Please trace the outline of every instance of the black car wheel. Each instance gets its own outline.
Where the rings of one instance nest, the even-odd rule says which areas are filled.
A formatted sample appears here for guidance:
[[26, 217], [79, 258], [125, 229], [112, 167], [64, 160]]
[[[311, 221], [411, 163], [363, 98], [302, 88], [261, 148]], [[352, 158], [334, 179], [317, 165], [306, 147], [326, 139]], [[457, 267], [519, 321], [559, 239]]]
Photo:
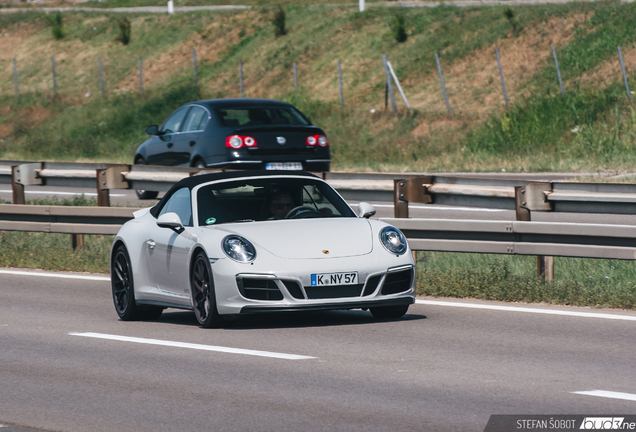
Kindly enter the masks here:
[[[136, 190], [137, 197], [141, 200], [149, 200], [156, 199], [158, 195], [158, 191]], [[135, 162], [136, 165], [146, 165], [143, 159], [137, 159]]]
[[407, 312], [410, 305], [405, 305], [401, 306], [394, 306], [374, 307], [370, 308], [371, 314], [377, 319], [395, 319], [403, 317]]
[[208, 328], [218, 327], [222, 324], [223, 319], [218, 313], [216, 305], [213, 279], [208, 257], [201, 251], [197, 256], [192, 267], [190, 280], [193, 299], [193, 307], [196, 318], [201, 327]]
[[119, 246], [115, 253], [111, 263], [111, 280], [113, 300], [117, 312], [120, 318], [124, 321], [130, 321], [139, 319], [139, 311], [135, 302], [133, 275], [128, 254], [124, 246]]

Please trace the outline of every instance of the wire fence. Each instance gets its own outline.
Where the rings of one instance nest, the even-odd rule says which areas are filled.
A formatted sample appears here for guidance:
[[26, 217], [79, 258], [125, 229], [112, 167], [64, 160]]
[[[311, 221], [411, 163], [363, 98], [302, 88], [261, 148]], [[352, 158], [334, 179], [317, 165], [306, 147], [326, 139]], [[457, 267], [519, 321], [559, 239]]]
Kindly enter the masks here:
[[[23, 64], [15, 58], [12, 59], [13, 82], [13, 94], [17, 96], [31, 91], [49, 92], [58, 97], [59, 85], [56, 56], [51, 56], [50, 61], [51, 67], [47, 73], [41, 62], [30, 59]], [[411, 110], [406, 93], [401, 85], [396, 73], [387, 56], [381, 55], [381, 64], [385, 79], [385, 92], [384, 105], [386, 110], [390, 105], [393, 115], [397, 115], [398, 111], [394, 89], [396, 87], [407, 109]], [[102, 58], [98, 56], [94, 77], [81, 75], [84, 86], [93, 86], [97, 84], [93, 79], [98, 80], [101, 96], [106, 98], [108, 93], [120, 93], [122, 88], [108, 89], [105, 81]], [[434, 57], [439, 79], [440, 98], [443, 97], [448, 117], [452, 117], [453, 113], [452, 104], [446, 86], [443, 70], [443, 66], [439, 55], [435, 52]], [[502, 62], [499, 48], [495, 48], [493, 59], [497, 64], [501, 86], [502, 99], [506, 110], [510, 108], [509, 100], [504, 71], [505, 66]], [[337, 68], [333, 73], [337, 74], [338, 100], [340, 107], [344, 109], [346, 102], [344, 91], [343, 72], [343, 63], [341, 59], [337, 59]], [[238, 60], [238, 84], [239, 92], [236, 96], [245, 97], [249, 90], [246, 86], [244, 74], [243, 59]], [[627, 74], [620, 46], [616, 46], [625, 90], [628, 100], [632, 101]], [[293, 81], [296, 104], [300, 104], [301, 94], [299, 83], [302, 78], [299, 73], [297, 63], [292, 63]], [[566, 96], [556, 50], [552, 45], [551, 52], [562, 98]], [[144, 94], [144, 62], [142, 56], [137, 57], [138, 90], [139, 94]], [[199, 77], [197, 53], [193, 48], [192, 55], [192, 77], [194, 87], [199, 91]], [[89, 90], [85, 97], [92, 95]], [[2, 89], [2, 93], [7, 93], [7, 89]], [[29, 84], [24, 86], [23, 79]], [[71, 79], [69, 82], [75, 83], [75, 79]]]

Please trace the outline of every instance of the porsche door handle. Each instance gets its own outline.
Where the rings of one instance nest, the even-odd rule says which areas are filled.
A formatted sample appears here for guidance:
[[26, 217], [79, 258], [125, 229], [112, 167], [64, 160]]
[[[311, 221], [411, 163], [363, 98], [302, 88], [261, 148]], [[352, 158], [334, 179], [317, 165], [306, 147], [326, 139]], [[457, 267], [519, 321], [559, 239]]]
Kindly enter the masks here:
[[149, 249], [154, 249], [156, 245], [155, 241], [151, 240], [149, 240], [146, 242]]
[[172, 143], [168, 143], [167, 146], [169, 148], [173, 147], [174, 144]]
[[190, 141], [189, 144], [191, 146], [193, 146], [197, 143], [194, 141]]

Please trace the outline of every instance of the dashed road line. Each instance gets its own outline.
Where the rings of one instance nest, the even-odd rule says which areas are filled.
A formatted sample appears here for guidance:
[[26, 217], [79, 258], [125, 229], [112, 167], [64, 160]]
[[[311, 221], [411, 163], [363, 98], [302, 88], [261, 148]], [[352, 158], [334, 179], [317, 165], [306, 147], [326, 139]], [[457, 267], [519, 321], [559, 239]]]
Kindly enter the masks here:
[[632, 401], [636, 401], [636, 394], [627, 393], [610, 391], [600, 390], [594, 390], [590, 391], [581, 391], [571, 392], [574, 394], [593, 396], [600, 397]]
[[417, 299], [415, 304], [421, 304], [435, 306], [455, 307], [476, 309], [480, 309], [504, 311], [542, 314], [568, 316], [590, 318], [595, 318], [615, 320], [636, 321], [636, 316], [603, 313], [585, 312], [570, 311], [521, 307], [510, 306], [488, 305], [458, 302], [451, 302], [431, 300], [421, 300]]
[[164, 346], [183, 348], [226, 353], [247, 355], [292, 360], [297, 360], [316, 359], [317, 357], [280, 353], [264, 351], [226, 347], [189, 343], [132, 337], [88, 332], [86, 333], [70, 333], [68, 335], [127, 342]]

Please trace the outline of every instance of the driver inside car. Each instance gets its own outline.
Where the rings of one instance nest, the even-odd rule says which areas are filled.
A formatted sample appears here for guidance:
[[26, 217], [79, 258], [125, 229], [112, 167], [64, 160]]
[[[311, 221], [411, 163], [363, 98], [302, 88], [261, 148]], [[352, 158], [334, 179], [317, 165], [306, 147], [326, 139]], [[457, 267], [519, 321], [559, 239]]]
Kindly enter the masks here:
[[284, 219], [285, 217], [293, 207], [293, 203], [291, 195], [288, 191], [284, 190], [280, 190], [275, 192], [271, 197], [270, 205], [269, 209], [272, 215], [268, 220]]

